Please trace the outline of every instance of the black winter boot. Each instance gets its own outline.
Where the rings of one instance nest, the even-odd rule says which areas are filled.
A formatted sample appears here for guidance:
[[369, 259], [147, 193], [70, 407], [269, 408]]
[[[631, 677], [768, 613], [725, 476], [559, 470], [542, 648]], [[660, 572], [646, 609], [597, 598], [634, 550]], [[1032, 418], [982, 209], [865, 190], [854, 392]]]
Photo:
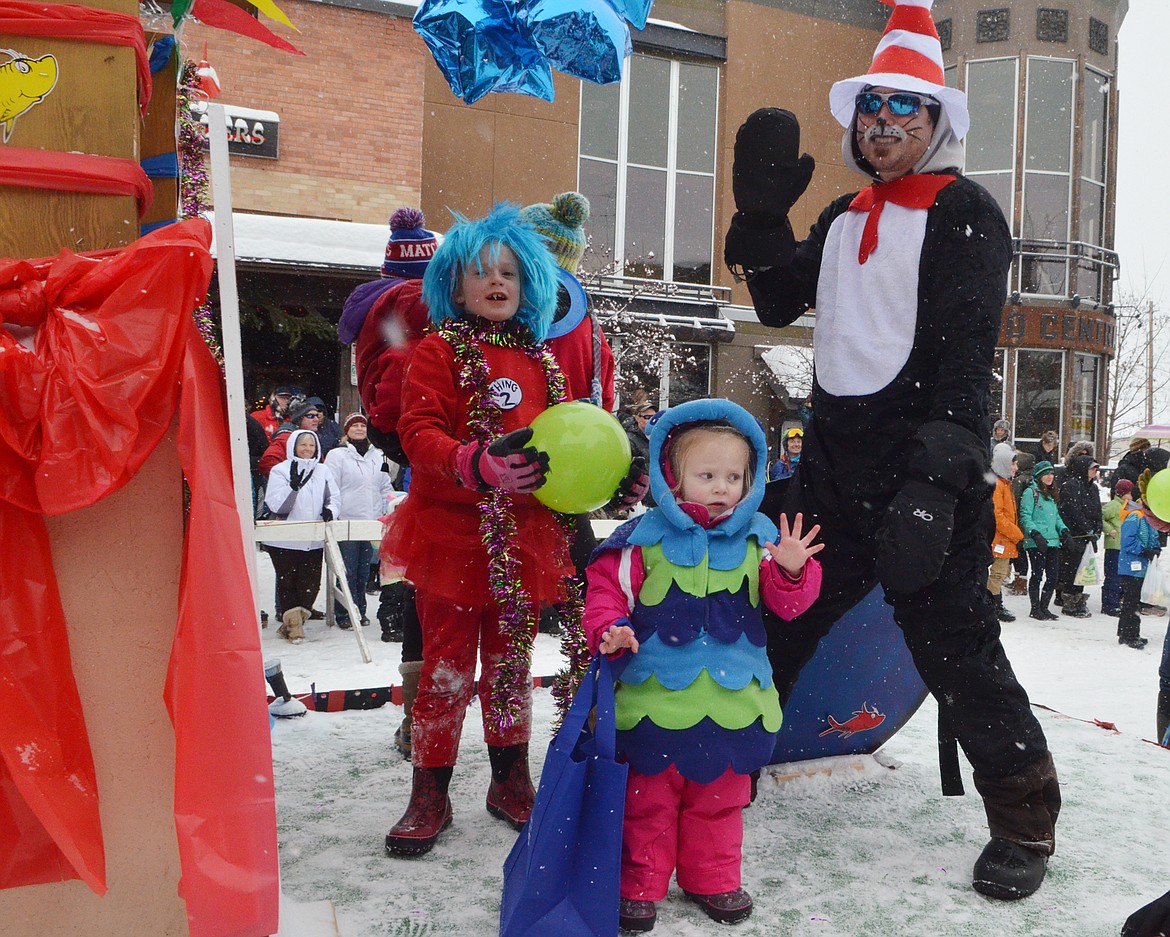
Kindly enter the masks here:
[[997, 601], [997, 617], [1000, 622], [1011, 622], [1016, 620], [1016, 616], [1005, 608], [1002, 594], [996, 597]]
[[447, 791], [452, 773], [452, 767], [428, 768], [415, 767], [413, 773], [411, 796], [406, 812], [388, 833], [385, 839], [385, 849], [389, 856], [414, 857], [427, 853], [432, 849], [441, 832], [451, 824], [453, 815], [450, 800]]
[[1080, 594], [1070, 594], [1066, 596], [1064, 605], [1062, 608], [1062, 614], [1066, 616], [1078, 618], [1086, 618], [1091, 617], [1091, 613], [1087, 609], [1087, 597], [1082, 593]]
[[972, 884], [975, 890], [989, 897], [1004, 900], [1018, 900], [1032, 894], [1040, 887], [1046, 872], [1047, 858], [1055, 849], [1055, 825], [1061, 805], [1061, 794], [1051, 755], [1047, 754], [1015, 775], [993, 780], [976, 774], [973, 780], [983, 799], [992, 838], [974, 865]]
[[403, 611], [406, 588], [406, 582], [398, 581], [381, 587], [377, 616], [381, 629], [381, 640], [386, 643], [393, 642], [401, 642], [403, 638]]
[[1170, 727], [1170, 691], [1166, 690], [1161, 690], [1158, 697], [1157, 714], [1157, 741], [1164, 745], [1168, 745], [1167, 734], [1168, 727]]

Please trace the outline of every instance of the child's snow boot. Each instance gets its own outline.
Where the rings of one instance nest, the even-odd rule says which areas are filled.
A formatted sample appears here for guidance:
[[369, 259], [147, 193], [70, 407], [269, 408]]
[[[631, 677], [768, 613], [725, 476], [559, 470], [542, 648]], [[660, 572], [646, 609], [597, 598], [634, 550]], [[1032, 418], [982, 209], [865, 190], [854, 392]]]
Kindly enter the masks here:
[[654, 902], [643, 900], [620, 898], [619, 905], [619, 927], [621, 931], [630, 932], [648, 932], [653, 929], [656, 921], [656, 906]]
[[717, 922], [725, 924], [733, 924], [741, 922], [750, 917], [753, 909], [753, 902], [749, 894], [744, 889], [740, 888], [733, 891], [710, 895], [700, 895], [688, 891], [684, 892], [689, 899], [697, 903], [709, 917]]
[[487, 794], [486, 805], [489, 813], [503, 820], [518, 831], [530, 817], [535, 797], [535, 792], [530, 778], [528, 764], [528, 744], [507, 747], [489, 746], [488, 750], [492, 768], [492, 780]]
[[1012, 595], [1023, 596], [1028, 594], [1028, 580], [1026, 576], [1018, 576], [1010, 583], [1010, 590]]
[[1070, 594], [1066, 596], [1065, 602], [1062, 608], [1062, 614], [1066, 616], [1078, 618], [1086, 618], [1091, 617], [1091, 613], [1087, 610], [1087, 597], [1082, 593], [1080, 594]]
[[294, 644], [301, 644], [304, 639], [304, 623], [309, 617], [309, 610], [299, 606], [285, 611], [282, 616], [282, 624], [278, 630], [278, 634]]
[[447, 792], [453, 767], [425, 768], [414, 767], [413, 773], [411, 797], [405, 813], [386, 835], [385, 850], [389, 856], [413, 857], [425, 854], [431, 850], [442, 831], [451, 825], [453, 815], [450, 800]]
[[422, 661], [403, 661], [398, 668], [402, 678], [402, 689], [404, 713], [404, 717], [394, 736], [394, 745], [405, 758], [410, 758], [412, 751], [411, 733], [412, 729], [412, 711], [414, 702], [417, 695], [422, 665]]

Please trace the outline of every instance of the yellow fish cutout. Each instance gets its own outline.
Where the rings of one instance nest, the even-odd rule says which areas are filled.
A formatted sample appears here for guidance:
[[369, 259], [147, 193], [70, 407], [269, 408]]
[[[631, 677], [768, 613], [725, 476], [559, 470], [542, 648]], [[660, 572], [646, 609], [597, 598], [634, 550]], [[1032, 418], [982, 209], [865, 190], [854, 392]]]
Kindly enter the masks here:
[[12, 131], [15, 119], [43, 100], [55, 87], [58, 77], [58, 68], [56, 58], [50, 54], [34, 59], [26, 57], [13, 50], [0, 50], [11, 56], [10, 61], [0, 65], [0, 126], [2, 130], [2, 142], [7, 143]]

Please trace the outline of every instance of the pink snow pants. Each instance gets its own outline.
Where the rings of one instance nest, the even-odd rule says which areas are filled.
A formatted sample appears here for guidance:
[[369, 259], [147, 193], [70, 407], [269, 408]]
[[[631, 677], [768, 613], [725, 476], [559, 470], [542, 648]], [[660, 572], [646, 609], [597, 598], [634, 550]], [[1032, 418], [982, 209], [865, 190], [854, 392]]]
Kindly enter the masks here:
[[709, 895], [732, 891], [740, 887], [743, 833], [742, 810], [750, 801], [750, 777], [729, 770], [712, 783], [702, 784], [685, 779], [673, 765], [658, 775], [647, 776], [630, 769], [627, 785], [622, 846], [620, 896], [627, 899], [657, 901], [665, 898], [672, 872], [677, 871], [678, 885], [687, 892]]
[[[514, 724], [502, 733], [491, 725], [490, 705], [493, 677], [507, 647], [507, 641], [499, 626], [498, 609], [493, 601], [482, 607], [463, 607], [446, 598], [435, 598], [420, 587], [415, 595], [423, 639], [423, 660], [418, 693], [412, 709], [412, 759], [414, 767], [429, 768], [455, 766], [466, 711], [474, 691], [478, 689], [486, 744], [505, 747], [528, 743], [531, 732], [531, 679], [526, 680], [528, 699]], [[480, 662], [481, 675], [477, 689], [475, 678], [477, 651]]]

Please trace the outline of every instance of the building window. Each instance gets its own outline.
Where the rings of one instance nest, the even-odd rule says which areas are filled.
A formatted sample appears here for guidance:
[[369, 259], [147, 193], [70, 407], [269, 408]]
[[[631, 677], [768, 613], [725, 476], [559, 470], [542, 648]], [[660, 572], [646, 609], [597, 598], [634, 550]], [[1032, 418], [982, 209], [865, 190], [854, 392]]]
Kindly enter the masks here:
[[1021, 441], [1038, 441], [1043, 432], [1050, 429], [1060, 432], [1061, 422], [1061, 404], [1063, 396], [1063, 351], [1017, 350], [1014, 413], [1012, 423], [1017, 444]]
[[1074, 358], [1072, 413], [1070, 442], [1080, 439], [1095, 440], [1099, 388], [1100, 356], [1077, 353]]
[[1010, 37], [1010, 12], [1008, 8], [991, 9], [977, 12], [976, 31], [976, 39], [978, 43], [1004, 41]]
[[1022, 221], [1023, 255], [1021, 269], [1021, 292], [1052, 296], [1068, 296], [1068, 255], [1069, 251], [1072, 143], [1075, 83], [1075, 62], [1034, 57], [1028, 59], [1024, 154], [1024, 191]]
[[1095, 18], [1091, 17], [1089, 23], [1089, 44], [1091, 51], [1104, 55], [1109, 55], [1109, 26], [1105, 23]]
[[1005, 58], [970, 62], [967, 66], [966, 88], [971, 118], [971, 129], [967, 138], [966, 174], [986, 188], [994, 197], [1011, 225], [1014, 207], [1016, 138], [1017, 134], [1018, 60]]
[[631, 56], [621, 83], [601, 86], [582, 81], [579, 156], [579, 189], [590, 200], [592, 248], [584, 264], [591, 272], [612, 272], [630, 277], [709, 285], [712, 274], [718, 68], [641, 54]]
[[1037, 40], [1042, 41], [1068, 43], [1068, 10], [1041, 8], [1037, 12]]
[[953, 31], [953, 22], [951, 18], [947, 18], [936, 23], [936, 29], [939, 35], [942, 52], [949, 51], [952, 45]]
[[665, 340], [660, 355], [622, 356], [620, 371], [616, 378], [622, 401], [632, 400], [639, 389], [645, 390], [649, 399], [662, 408], [710, 396], [711, 358], [711, 347], [708, 343]]
[[1105, 243], [1104, 232], [1111, 81], [1107, 75], [1092, 69], [1086, 69], [1083, 89], [1084, 97], [1082, 116], [1082, 156], [1080, 185], [1079, 240], [1087, 247], [1078, 267], [1076, 292], [1099, 302], [1104, 301], [1106, 285], [1109, 281], [1109, 269], [1101, 263]]

